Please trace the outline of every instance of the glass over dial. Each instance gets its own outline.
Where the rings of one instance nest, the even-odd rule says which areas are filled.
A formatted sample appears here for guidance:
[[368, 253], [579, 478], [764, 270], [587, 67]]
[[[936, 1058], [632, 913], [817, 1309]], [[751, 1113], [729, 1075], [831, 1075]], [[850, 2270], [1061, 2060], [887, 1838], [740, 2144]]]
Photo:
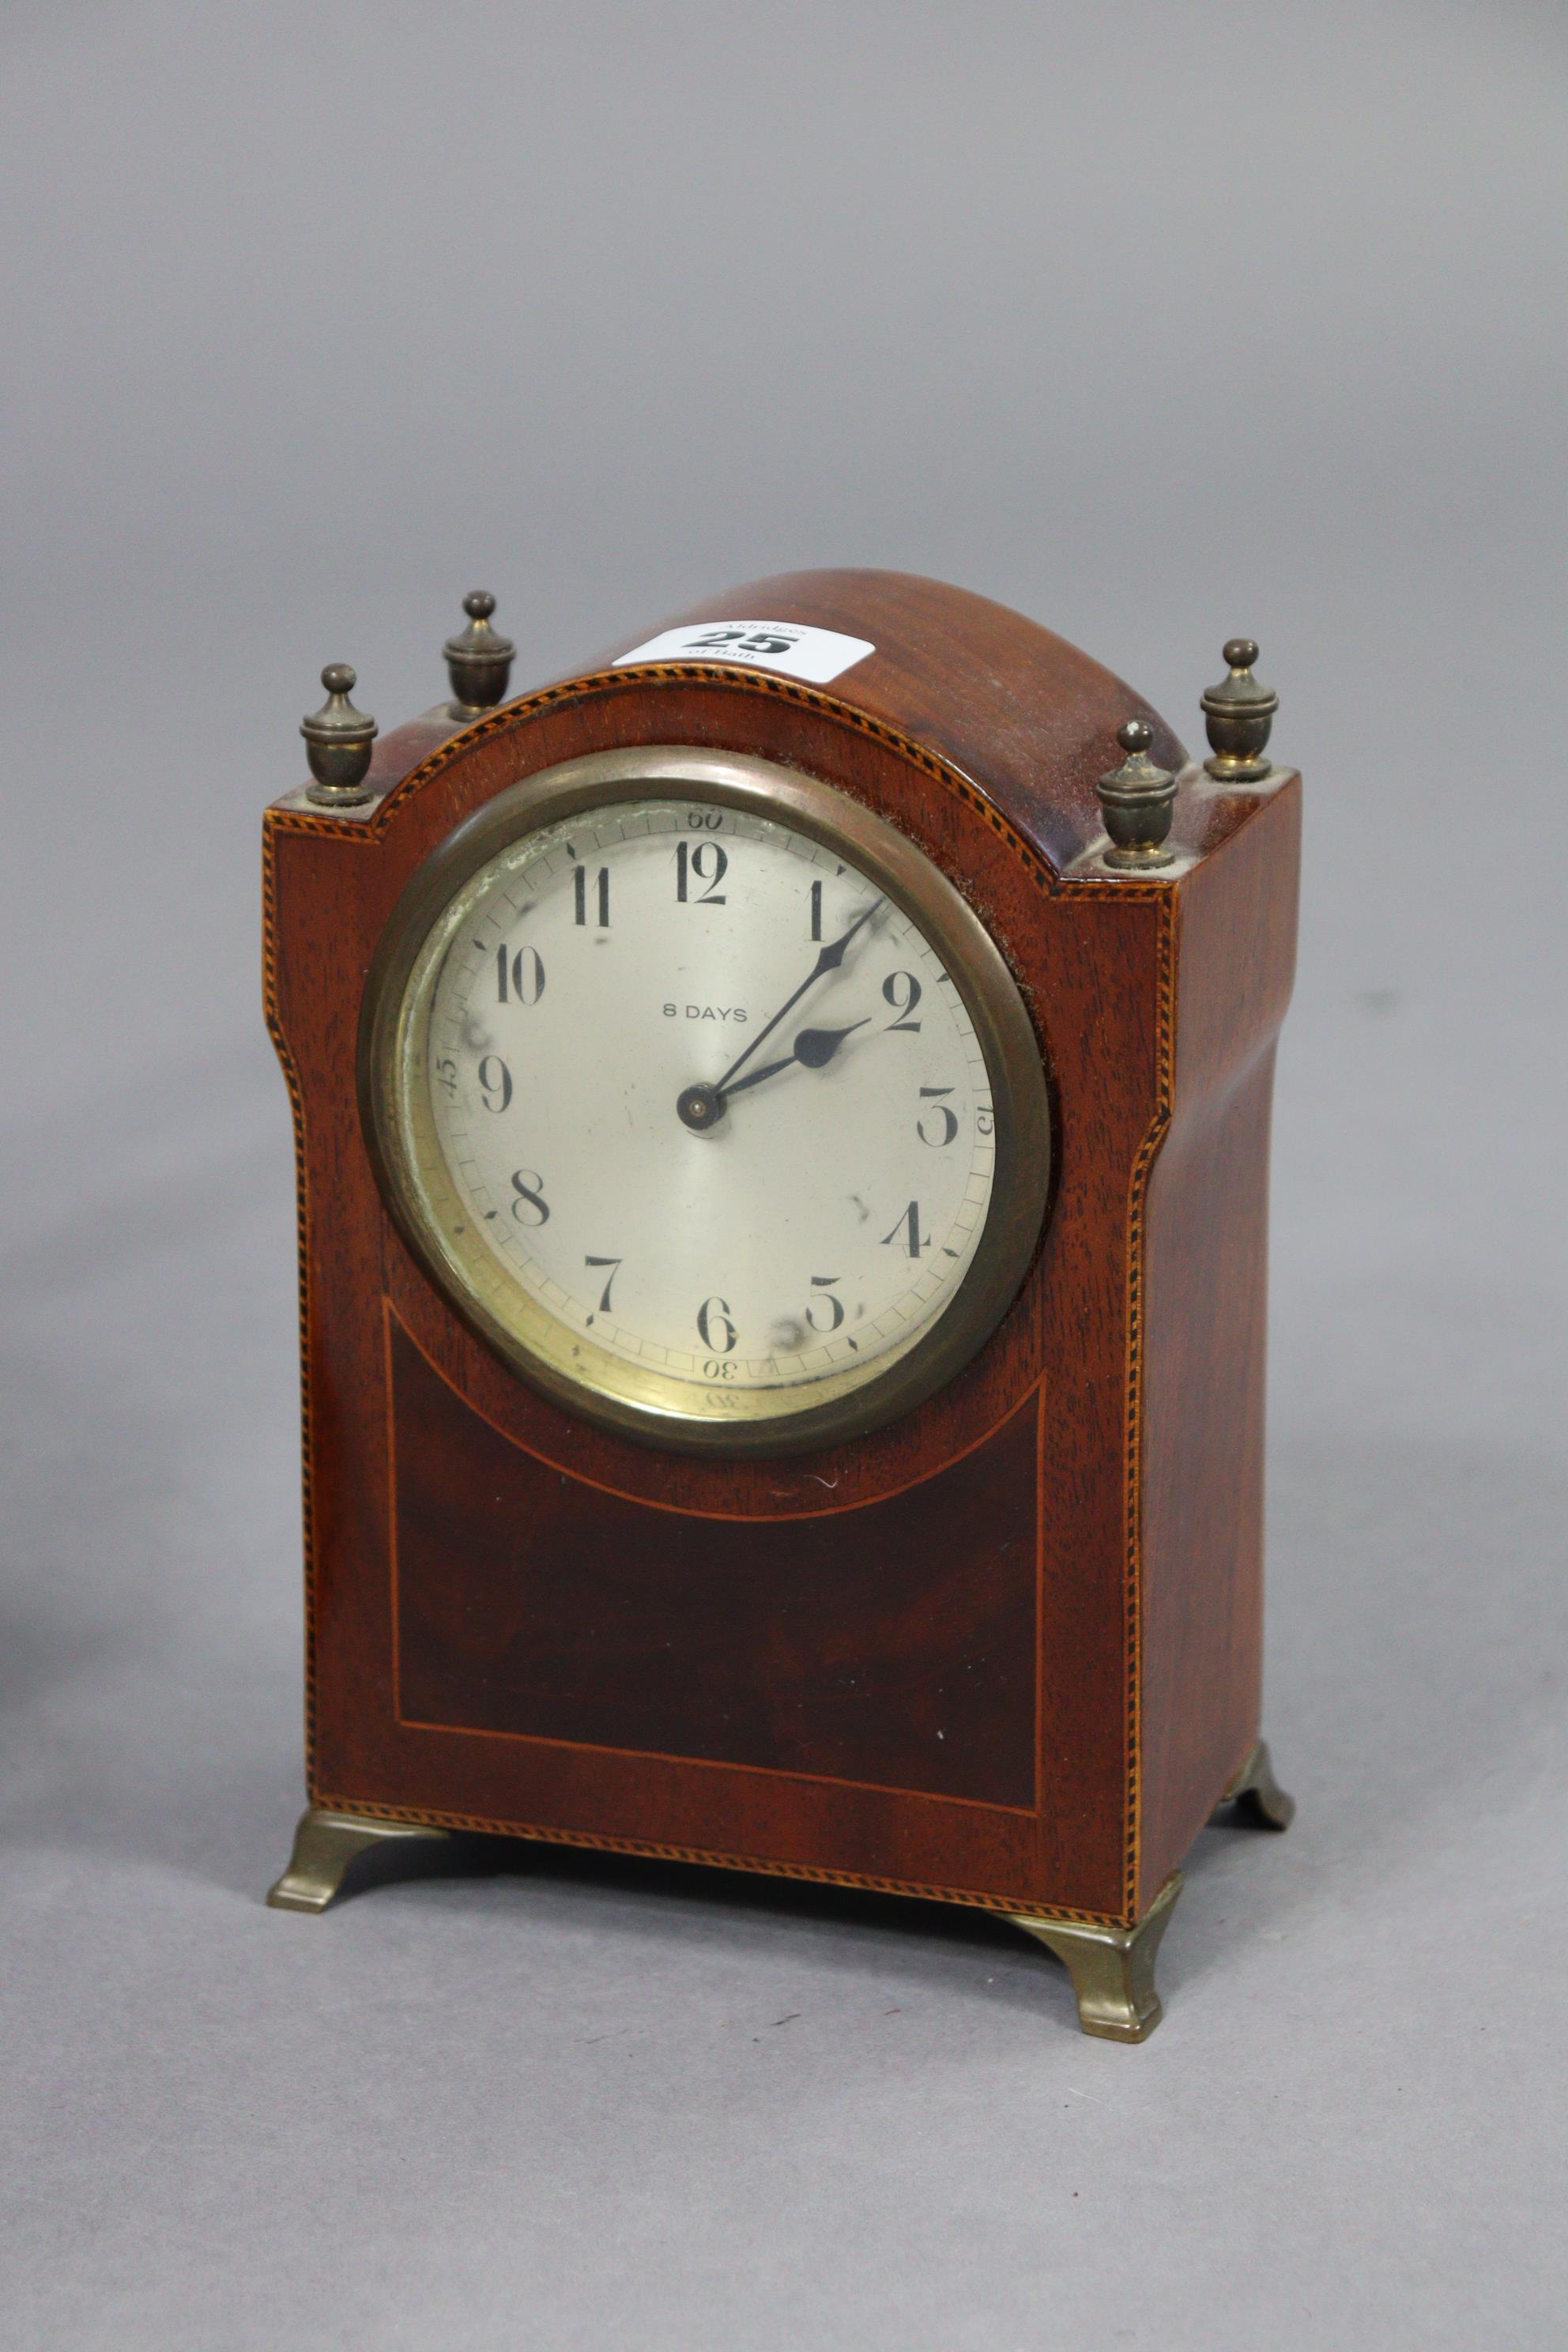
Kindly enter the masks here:
[[793, 1417], [878, 1380], [931, 1334], [960, 1297], [985, 1234], [997, 1171], [996, 1107], [984, 1047], [952, 960], [851, 846], [759, 810], [650, 782], [638, 796], [606, 799], [512, 838], [468, 876], [441, 907], [409, 971], [395, 1052], [400, 1150], [426, 1243], [516, 1351], [585, 1391], [627, 1401], [641, 1412], [720, 1423]]

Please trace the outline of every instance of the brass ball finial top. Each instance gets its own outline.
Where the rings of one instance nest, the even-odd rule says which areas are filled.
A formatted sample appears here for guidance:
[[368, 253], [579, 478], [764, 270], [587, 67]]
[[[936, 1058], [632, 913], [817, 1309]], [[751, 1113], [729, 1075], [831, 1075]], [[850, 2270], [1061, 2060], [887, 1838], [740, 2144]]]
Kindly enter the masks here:
[[1157, 765], [1147, 756], [1155, 735], [1152, 723], [1140, 716], [1121, 722], [1115, 738], [1125, 756], [1121, 765], [1100, 778], [1097, 787], [1110, 846], [1102, 852], [1102, 862], [1115, 872], [1150, 871], [1171, 864], [1174, 854], [1163, 846], [1173, 821], [1176, 788], [1173, 774]]
[[1252, 671], [1259, 654], [1255, 640], [1238, 636], [1226, 641], [1222, 650], [1228, 674], [1200, 698], [1212, 753], [1205, 765], [1208, 773], [1222, 782], [1237, 783], [1261, 781], [1272, 769], [1265, 751], [1279, 698], [1258, 680]]
[[496, 604], [496, 597], [487, 590], [473, 590], [463, 596], [462, 606], [469, 625], [446, 641], [443, 650], [448, 668], [452, 694], [451, 715], [458, 718], [471, 718], [500, 702], [506, 696], [515, 646], [489, 625]]
[[308, 796], [320, 806], [353, 805], [371, 797], [364, 784], [378, 726], [373, 716], [355, 708], [350, 698], [358, 677], [352, 665], [332, 662], [322, 668], [320, 679], [328, 698], [319, 709], [308, 715], [300, 723], [313, 780]]

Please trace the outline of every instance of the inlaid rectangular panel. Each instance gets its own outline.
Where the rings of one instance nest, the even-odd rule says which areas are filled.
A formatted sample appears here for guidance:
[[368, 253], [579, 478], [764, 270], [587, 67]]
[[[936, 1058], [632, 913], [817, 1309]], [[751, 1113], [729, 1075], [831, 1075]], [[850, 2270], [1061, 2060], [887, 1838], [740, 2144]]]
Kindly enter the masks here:
[[650, 1507], [566, 1475], [505, 1438], [445, 1380], [394, 1319], [391, 1328], [399, 1717], [405, 1722], [778, 1769], [1024, 1809], [1035, 1806], [1037, 1513], [1037, 1404], [1032, 1397], [992, 1436], [947, 1469], [880, 1503], [816, 1517], [756, 1520]]

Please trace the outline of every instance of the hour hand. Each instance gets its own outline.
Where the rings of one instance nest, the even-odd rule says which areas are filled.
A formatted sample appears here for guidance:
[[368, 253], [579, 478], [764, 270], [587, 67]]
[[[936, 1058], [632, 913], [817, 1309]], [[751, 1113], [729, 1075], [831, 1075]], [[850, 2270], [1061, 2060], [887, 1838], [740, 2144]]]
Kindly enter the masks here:
[[782, 1071], [795, 1065], [795, 1056], [792, 1055], [760, 1066], [721, 1090], [716, 1087], [711, 1090], [721, 1104], [732, 1095], [756, 1086]]
[[831, 1060], [845, 1037], [870, 1018], [863, 1015], [862, 1019], [837, 1028], [806, 1028], [796, 1034], [792, 1054], [745, 1075], [722, 1090], [725, 1097], [754, 1086], [784, 1069], [798, 1064], [810, 1068], [822, 1068]]
[[870, 1016], [864, 1016], [858, 1021], [836, 1028], [806, 1028], [796, 1034], [793, 1058], [806, 1066], [816, 1068], [823, 1067], [833, 1056], [845, 1037], [868, 1022]]
[[705, 1132], [716, 1125], [730, 1097], [757, 1085], [791, 1066], [824, 1067], [832, 1058], [844, 1038], [870, 1019], [865, 1017], [838, 1028], [808, 1028], [797, 1033], [792, 1054], [758, 1067], [729, 1085], [703, 1083], [686, 1087], [678, 1098], [677, 1110], [682, 1122], [695, 1132]]

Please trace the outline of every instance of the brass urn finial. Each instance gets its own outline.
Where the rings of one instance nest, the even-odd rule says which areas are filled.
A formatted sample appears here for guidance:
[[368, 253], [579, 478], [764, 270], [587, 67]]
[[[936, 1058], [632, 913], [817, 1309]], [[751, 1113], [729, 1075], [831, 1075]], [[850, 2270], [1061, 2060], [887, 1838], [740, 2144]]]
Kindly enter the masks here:
[[452, 688], [452, 716], [471, 717], [500, 703], [506, 696], [515, 645], [489, 625], [497, 599], [488, 591], [471, 591], [463, 598], [463, 608], [468, 618], [468, 627], [447, 640], [443, 648]]
[[1226, 643], [1222, 656], [1229, 667], [1227, 677], [1200, 698], [1213, 755], [1205, 762], [1207, 773], [1225, 783], [1259, 781], [1270, 773], [1272, 764], [1265, 752], [1278, 704], [1279, 695], [1262, 686], [1252, 674], [1258, 654], [1258, 644], [1247, 638], [1235, 638]]
[[364, 782], [378, 727], [373, 716], [357, 709], [349, 698], [357, 681], [355, 670], [346, 664], [329, 664], [320, 675], [328, 700], [300, 722], [313, 782], [307, 791], [310, 801], [323, 806], [355, 805], [372, 797]]
[[1097, 787], [1106, 829], [1113, 845], [1103, 852], [1103, 864], [1123, 871], [1150, 870], [1172, 864], [1173, 854], [1163, 845], [1173, 822], [1175, 784], [1173, 774], [1155, 765], [1147, 755], [1154, 732], [1147, 720], [1133, 717], [1119, 728], [1116, 740], [1126, 756], [1121, 765], [1100, 778]]

